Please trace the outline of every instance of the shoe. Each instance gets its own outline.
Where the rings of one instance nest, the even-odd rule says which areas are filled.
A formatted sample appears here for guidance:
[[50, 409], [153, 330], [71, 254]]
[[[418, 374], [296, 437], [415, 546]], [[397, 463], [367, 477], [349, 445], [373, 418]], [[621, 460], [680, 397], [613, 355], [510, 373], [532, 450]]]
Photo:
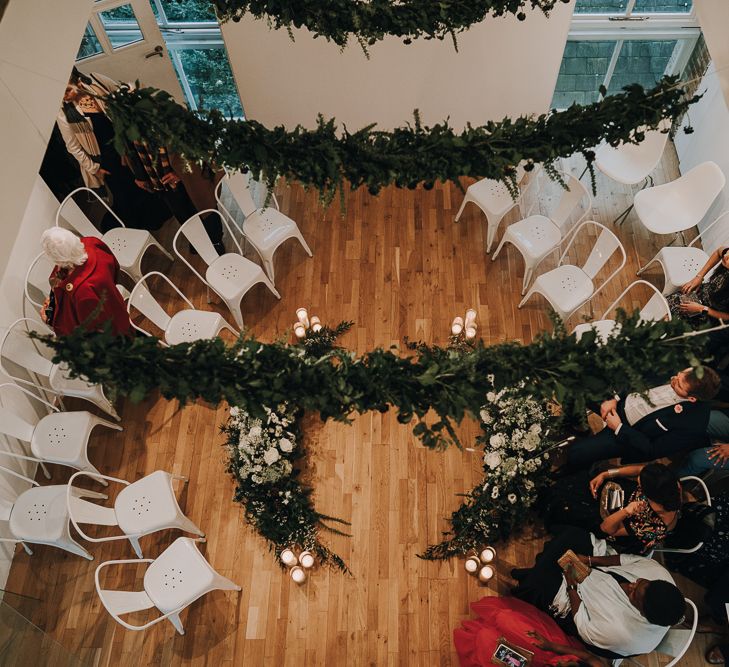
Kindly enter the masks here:
[[722, 665], [726, 664], [727, 658], [729, 655], [729, 645], [725, 644], [716, 644], [708, 649], [705, 653], [705, 659], [707, 663], [715, 665]]

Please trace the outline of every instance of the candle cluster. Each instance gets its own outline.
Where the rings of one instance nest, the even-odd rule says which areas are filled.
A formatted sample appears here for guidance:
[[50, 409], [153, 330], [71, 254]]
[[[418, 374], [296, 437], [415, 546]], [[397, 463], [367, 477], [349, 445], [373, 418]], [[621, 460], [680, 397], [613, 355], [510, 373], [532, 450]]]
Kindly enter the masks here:
[[451, 327], [452, 336], [460, 336], [463, 334], [467, 340], [471, 340], [475, 338], [477, 329], [476, 318], [477, 314], [474, 309], [468, 309], [465, 314], [465, 318], [458, 316], [454, 318]]
[[289, 570], [289, 574], [291, 578], [295, 583], [300, 584], [305, 583], [307, 576], [307, 571], [314, 567], [315, 561], [314, 555], [310, 551], [306, 550], [302, 551], [298, 557], [292, 549], [286, 547], [280, 554], [280, 560]]
[[496, 557], [496, 552], [493, 547], [487, 546], [478, 554], [470, 555], [465, 562], [465, 568], [468, 573], [473, 576], [477, 576], [480, 581], [484, 583], [488, 582], [495, 575], [495, 571], [493, 563]]
[[297, 338], [302, 339], [306, 336], [308, 329], [315, 333], [319, 332], [323, 328], [319, 318], [316, 315], [309, 318], [308, 313], [306, 308], [301, 307], [296, 310], [297, 320], [293, 325], [294, 332]]

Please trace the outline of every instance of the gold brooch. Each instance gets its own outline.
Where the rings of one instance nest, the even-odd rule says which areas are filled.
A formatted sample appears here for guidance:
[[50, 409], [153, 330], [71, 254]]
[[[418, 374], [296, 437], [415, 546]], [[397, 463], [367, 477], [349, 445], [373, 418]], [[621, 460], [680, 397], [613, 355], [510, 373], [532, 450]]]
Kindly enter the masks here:
[[65, 286], [66, 291], [71, 292], [73, 289], [73, 284], [69, 282]]

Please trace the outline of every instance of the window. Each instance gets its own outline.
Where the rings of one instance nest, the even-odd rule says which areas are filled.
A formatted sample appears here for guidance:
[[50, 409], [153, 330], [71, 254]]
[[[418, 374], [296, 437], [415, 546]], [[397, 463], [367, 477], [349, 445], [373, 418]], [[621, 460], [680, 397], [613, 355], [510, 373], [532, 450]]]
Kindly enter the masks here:
[[92, 56], [102, 53], [103, 49], [90, 23], [87, 26], [81, 41], [80, 47], [76, 57], [76, 62]]
[[141, 41], [143, 36], [131, 5], [127, 4], [104, 11], [98, 12], [98, 16], [109, 38], [113, 50]]
[[626, 85], [637, 83], [646, 88], [652, 87], [665, 75], [681, 75], [700, 35], [691, 0], [577, 0], [573, 20], [564, 53], [552, 102], [552, 108], [565, 108], [573, 103], [586, 104], [598, 101], [600, 85], [605, 86], [608, 95], [618, 93]]

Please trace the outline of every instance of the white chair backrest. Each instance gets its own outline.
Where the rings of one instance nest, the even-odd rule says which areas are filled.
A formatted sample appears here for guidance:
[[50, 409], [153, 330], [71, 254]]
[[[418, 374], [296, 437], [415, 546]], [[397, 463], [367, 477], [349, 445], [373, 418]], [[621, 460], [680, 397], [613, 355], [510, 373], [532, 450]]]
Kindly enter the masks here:
[[[694, 248], [701, 239], [702, 247], [709, 254], [718, 248], [729, 246], [729, 210], [723, 212], [700, 233], [687, 245]], [[708, 235], [713, 240], [709, 249], [704, 241]]]
[[[671, 313], [667, 301], [660, 291], [652, 284], [644, 280], [636, 280], [628, 286], [606, 310], [600, 319], [607, 319], [612, 312], [627, 294], [636, 287], [641, 285], [648, 288], [652, 293], [652, 295], [640, 311], [639, 316], [641, 322], [659, 321], [664, 319], [671, 320]], [[628, 308], [626, 311], [630, 312]]]
[[[15, 493], [5, 484], [0, 490], [0, 521], [8, 521], [14, 505], [17, 498], [20, 493]], [[0, 471], [28, 483], [32, 486], [40, 486], [38, 482], [10, 468], [0, 465]]]
[[645, 126], [637, 129], [645, 133], [645, 139], [638, 144], [628, 143], [623, 143], [616, 147], [612, 147], [608, 144], [601, 144], [597, 150], [596, 160], [601, 168], [605, 168], [609, 171], [621, 174], [625, 182], [637, 182], [642, 180], [652, 172], [661, 160], [668, 139], [671, 121], [663, 119], [656, 130], [646, 130]]
[[48, 327], [28, 318], [20, 318], [11, 324], [0, 342], [0, 367], [9, 377], [28, 384], [32, 383], [8, 371], [4, 361], [6, 359], [36, 374], [46, 378], [50, 377], [53, 366], [52, 362], [37, 351], [27, 334], [31, 328], [44, 333], [54, 333]]
[[681, 627], [674, 627], [670, 628], [655, 650], [656, 653], [667, 655], [674, 659], [664, 667], [672, 667], [677, 665], [688, 649], [695, 635], [698, 622], [698, 611], [695, 604], [689, 598], [685, 599], [687, 609], [690, 608], [693, 616], [692, 627], [688, 629]]
[[[127, 311], [131, 315], [132, 306], [140, 312], [157, 327], [165, 332], [171, 320], [171, 318], [150, 292], [146, 285], [145, 280], [148, 276], [145, 276], [138, 281], [132, 291], [127, 304]], [[138, 326], [132, 320], [132, 325], [136, 329], [148, 335], [152, 335], [145, 330]]]
[[[177, 231], [173, 240], [173, 247], [178, 256], [182, 257], [177, 246], [179, 237], [182, 234], [189, 242], [208, 266], [220, 257], [206, 231], [201, 218], [202, 214], [214, 214], [218, 216], [234, 242], [239, 254], [243, 254], [241, 248], [233, 234], [224, 216], [218, 211], [214, 209], [207, 209], [197, 213], [189, 218]], [[186, 264], [191, 265], [182, 258]]]
[[61, 202], [56, 215], [56, 226], [61, 226], [59, 222], [64, 221], [69, 226], [82, 236], [102, 237], [100, 231], [96, 228], [74, 200], [74, 196], [78, 193], [83, 192], [98, 202], [106, 211], [114, 217], [121, 227], [125, 227], [123, 222], [97, 193], [86, 187], [81, 187], [73, 191]]
[[[592, 209], [592, 198], [587, 188], [574, 176], [567, 174], [562, 174], [568, 188], [563, 193], [555, 210], [551, 213], [550, 218], [560, 229], [564, 236], [574, 227], [585, 219], [590, 213]], [[572, 220], [573, 216], [579, 209], [583, 212], [578, 216], [576, 220]]]
[[654, 196], [661, 198], [661, 209], [668, 211], [678, 211], [689, 220], [701, 220], [708, 211], [714, 201], [725, 185], [725, 176], [716, 163], [708, 161], [698, 165], [674, 181], [642, 192], [648, 193], [654, 190]]
[[42, 251], [33, 261], [29, 267], [25, 278], [24, 289], [25, 295], [29, 302], [37, 308], [40, 308], [50, 292], [50, 287], [49, 278], [55, 266], [52, 262]]
[[622, 261], [620, 267], [609, 277], [612, 278], [626, 262], [626, 253], [619, 239], [608, 229], [603, 224], [588, 220], [583, 222], [573, 231], [568, 244], [559, 261], [559, 266], [563, 263], [566, 256], [574, 244], [576, 239], [580, 237], [580, 232], [592, 227], [599, 231], [599, 235], [587, 259], [582, 266], [582, 270], [593, 280], [617, 249], [621, 251]]
[[244, 173], [236, 171], [228, 174], [224, 178], [230, 191], [244, 216], [247, 217], [255, 212], [258, 208], [254, 201], [250, 185], [250, 172]]

